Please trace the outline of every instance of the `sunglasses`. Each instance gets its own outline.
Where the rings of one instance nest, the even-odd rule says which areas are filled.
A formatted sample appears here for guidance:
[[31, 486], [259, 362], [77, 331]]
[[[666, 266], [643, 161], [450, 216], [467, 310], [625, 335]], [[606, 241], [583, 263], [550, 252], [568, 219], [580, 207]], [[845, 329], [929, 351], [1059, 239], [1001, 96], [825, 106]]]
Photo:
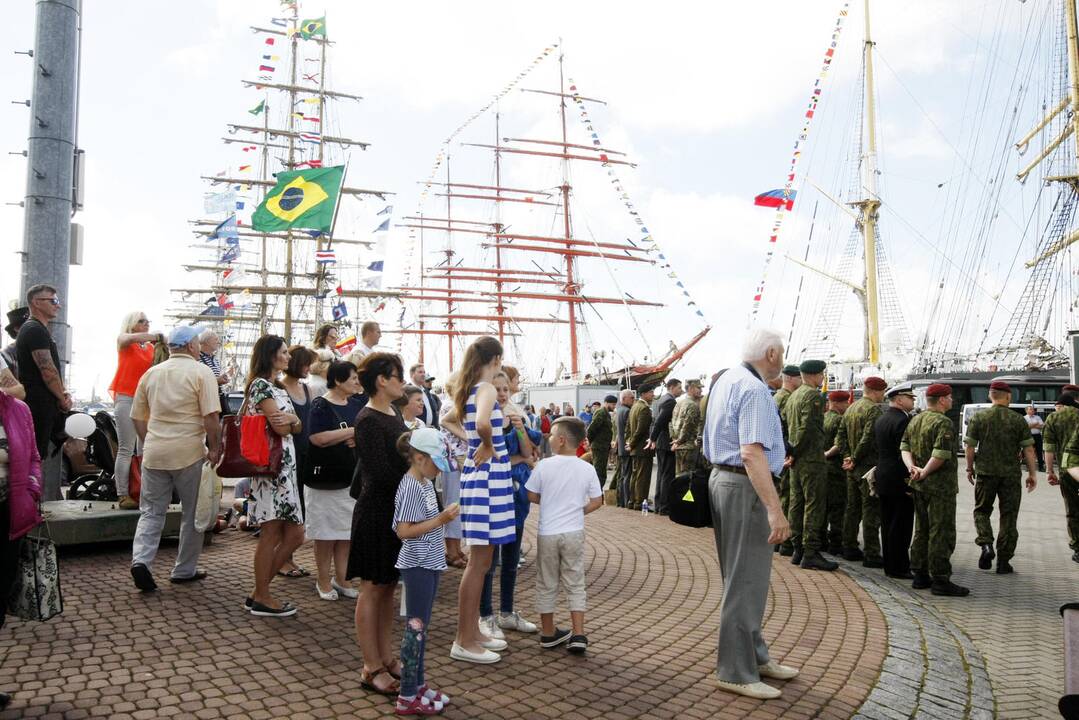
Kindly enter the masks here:
[[35, 300], [42, 300], [52, 305], [57, 306], [61, 304], [59, 299], [55, 297], [49, 298], [35, 298]]

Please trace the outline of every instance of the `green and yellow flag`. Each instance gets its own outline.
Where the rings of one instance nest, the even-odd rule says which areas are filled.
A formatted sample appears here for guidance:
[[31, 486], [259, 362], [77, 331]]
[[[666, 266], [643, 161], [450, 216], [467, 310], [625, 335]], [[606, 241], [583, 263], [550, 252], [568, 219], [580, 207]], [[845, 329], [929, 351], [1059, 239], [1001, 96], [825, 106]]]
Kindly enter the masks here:
[[313, 229], [328, 233], [331, 229], [335, 209], [343, 180], [344, 166], [327, 167], [277, 173], [277, 183], [254, 212], [252, 216], [252, 226], [255, 231], [266, 232], [277, 232], [293, 228]]
[[325, 16], [314, 19], [306, 19], [301, 22], [299, 26], [301, 36], [306, 40], [316, 36], [326, 37], [326, 29]]

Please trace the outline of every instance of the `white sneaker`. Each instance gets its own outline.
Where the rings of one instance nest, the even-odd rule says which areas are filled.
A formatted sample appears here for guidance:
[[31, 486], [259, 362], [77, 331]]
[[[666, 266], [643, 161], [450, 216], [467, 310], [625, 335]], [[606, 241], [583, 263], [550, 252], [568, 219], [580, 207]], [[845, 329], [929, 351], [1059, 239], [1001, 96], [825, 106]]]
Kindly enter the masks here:
[[483, 647], [489, 650], [499, 651], [504, 650], [508, 647], [507, 641], [503, 639], [490, 638], [480, 643]]
[[339, 585], [335, 579], [331, 579], [331, 587], [340, 595], [346, 598], [353, 599], [358, 599], [359, 591], [351, 587]]
[[717, 686], [722, 690], [752, 698], [766, 700], [779, 698], [781, 694], [780, 690], [761, 682], [745, 684], [733, 683], [720, 680], [717, 680]]
[[479, 624], [479, 629], [482, 634], [494, 639], [500, 640], [504, 640], [505, 636], [494, 616], [480, 617]]
[[522, 618], [516, 610], [510, 613], [501, 613], [497, 620], [498, 627], [507, 630], [513, 630], [524, 633], [535, 633], [539, 630], [536, 625]]
[[498, 662], [501, 658], [499, 654], [486, 649], [481, 653], [474, 653], [462, 648], [457, 642], [453, 642], [450, 655], [453, 659], [480, 664], [490, 664]]
[[770, 660], [767, 664], [758, 666], [760, 676], [780, 680], [787, 680], [795, 678], [799, 673], [798, 669], [788, 666], [782, 665], [774, 660]]
[[331, 587], [331, 590], [327, 592], [322, 591], [316, 580], [315, 587], [320, 599], [327, 601], [335, 601], [339, 599], [339, 596], [337, 591]]

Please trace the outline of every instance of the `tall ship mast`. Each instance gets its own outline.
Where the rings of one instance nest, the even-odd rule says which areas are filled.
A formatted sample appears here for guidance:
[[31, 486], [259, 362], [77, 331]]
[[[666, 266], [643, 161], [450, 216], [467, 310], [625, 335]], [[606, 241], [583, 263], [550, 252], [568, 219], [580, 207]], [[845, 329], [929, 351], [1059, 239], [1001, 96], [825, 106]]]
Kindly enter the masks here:
[[[191, 221], [195, 260], [183, 266], [193, 279], [184, 287], [172, 289], [177, 299], [169, 314], [176, 320], [203, 323], [219, 330], [229, 361], [244, 357], [259, 335], [270, 333], [282, 335], [288, 342], [309, 342], [316, 326], [328, 321], [349, 325], [364, 318], [396, 293], [380, 288], [385, 235], [371, 232], [388, 228], [387, 191], [355, 187], [348, 183], [348, 168], [356, 150], [364, 151], [370, 143], [351, 137], [339, 127], [337, 105], [359, 103], [361, 96], [331, 88], [328, 82], [330, 41], [325, 17], [302, 20], [297, 2], [281, 1], [282, 16], [250, 28], [258, 41], [257, 76], [240, 82], [250, 92], [251, 119], [226, 125], [227, 133], [221, 140], [238, 161], [231, 169], [202, 177], [210, 186], [204, 198], [205, 215]], [[304, 222], [304, 213], [320, 199], [325, 207], [318, 222]], [[291, 173], [297, 177], [279, 198], [270, 196]], [[259, 225], [258, 213], [273, 204], [272, 223]]]
[[[868, 372], [899, 378], [909, 374], [1051, 370], [1066, 365], [1067, 332], [1079, 326], [1079, 279], [1072, 257], [1079, 235], [1074, 228], [1079, 147], [1073, 136], [1079, 102], [1079, 76], [1075, 0], [1012, 8], [1024, 27], [1014, 57], [992, 52], [970, 76], [987, 84], [977, 91], [985, 107], [1010, 108], [986, 123], [984, 114], [962, 113], [961, 137], [953, 143], [913, 97], [914, 103], [954, 152], [954, 177], [932, 178], [943, 204], [937, 228], [923, 233], [901, 214], [907, 209], [881, 190], [878, 108], [875, 68], [877, 50], [870, 26], [871, 1], [863, 0], [864, 26], [859, 84], [847, 117], [829, 116], [825, 123], [851, 122], [853, 143], [846, 153], [851, 166], [849, 186], [834, 194], [818, 185], [808, 171], [795, 172], [821, 97], [823, 79], [840, 52], [839, 31], [846, 26], [848, 3], [844, 3], [799, 135], [786, 188], [757, 196], [757, 203], [778, 208], [771, 242], [775, 244], [784, 216], [792, 210], [797, 187], [814, 189], [820, 197], [812, 204], [799, 197], [800, 209], [814, 208], [805, 238], [805, 252], [787, 251], [784, 258], [801, 276], [796, 285], [788, 283], [786, 297], [770, 292], [775, 307], [794, 307], [789, 340], [792, 358], [816, 357], [830, 361], [833, 378], [843, 385]], [[922, 245], [919, 269], [930, 266], [925, 297], [901, 299], [881, 232], [882, 217], [902, 222], [901, 242]], [[837, 223], [817, 219], [818, 208], [832, 213], [851, 231], [846, 240], [828, 236]], [[988, 28], [994, 42], [1014, 24]], [[1007, 70], [1011, 85], [993, 81], [997, 69]], [[765, 285], [763, 279], [755, 295], [754, 316], [758, 311]], [[859, 350], [850, 342], [853, 329], [862, 337]], [[924, 303], [920, 312], [909, 314], [913, 299]], [[1033, 129], [1023, 135], [1033, 105]], [[908, 332], [907, 317], [915, 320], [917, 333]]]
[[[658, 274], [677, 277], [642, 221], [632, 229], [644, 238], [611, 236], [628, 231], [628, 224], [598, 239], [578, 207], [583, 184], [589, 193], [609, 185], [631, 221], [640, 218], [615, 170], [636, 168], [623, 152], [602, 143], [591, 112], [607, 103], [581, 93], [565, 73], [565, 57], [557, 45], [535, 59], [536, 67], [557, 50], [555, 70], [547, 87], [511, 87], [528, 106], [520, 108], [524, 121], [502, 110], [509, 89], [466, 123], [470, 141], [447, 142], [430, 178], [422, 182], [421, 208], [402, 220], [419, 249], [417, 280], [398, 287], [405, 307], [399, 332], [402, 338], [416, 338], [419, 358], [433, 362], [429, 351], [434, 344], [451, 372], [458, 364], [464, 344], [473, 336], [490, 334], [517, 347], [512, 356], [527, 365], [533, 356], [538, 360], [527, 374], [533, 381], [607, 382], [635, 386], [643, 380], [664, 377], [681, 357], [708, 332], [707, 325], [691, 342], [660, 357], [634, 342], [607, 350], [591, 328], [616, 322], [626, 328], [646, 344], [659, 328], [643, 329], [638, 311], [663, 307], [663, 302], [627, 291], [643, 278], [653, 285]], [[474, 176], [486, 167], [487, 179]], [[689, 309], [703, 320], [703, 313]]]

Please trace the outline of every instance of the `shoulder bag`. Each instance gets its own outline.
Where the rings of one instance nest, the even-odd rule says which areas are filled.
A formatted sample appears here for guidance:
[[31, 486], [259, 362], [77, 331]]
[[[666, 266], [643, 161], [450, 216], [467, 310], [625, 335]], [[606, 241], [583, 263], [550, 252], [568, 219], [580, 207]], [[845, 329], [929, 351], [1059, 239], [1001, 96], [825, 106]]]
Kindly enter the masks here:
[[[276, 477], [281, 470], [283, 459], [283, 442], [281, 436], [271, 429], [265, 416], [253, 416], [245, 423], [248, 398], [246, 394], [238, 414], [221, 418], [222, 435], [221, 440], [222, 458], [216, 470], [218, 476], [224, 478], [262, 477], [267, 476]], [[241, 451], [242, 432], [265, 432], [269, 448], [268, 462], [264, 465], [255, 465]], [[250, 422], [260, 418], [261, 423]]]
[[[46, 621], [62, 613], [63, 604], [57, 551], [45, 520], [36, 532], [29, 534], [18, 541], [17, 569], [8, 602], [8, 608], [11, 613], [23, 620]], [[45, 529], [43, 536], [40, 531], [42, 525]]]
[[[349, 488], [356, 467], [355, 452], [344, 443], [323, 447], [310, 443], [300, 471], [303, 486], [321, 490], [335, 490]], [[339, 421], [339, 430], [353, 425], [343, 418], [335, 405], [323, 398], [317, 398], [311, 403], [321, 401], [329, 407]], [[311, 411], [315, 409], [312, 404]]]

